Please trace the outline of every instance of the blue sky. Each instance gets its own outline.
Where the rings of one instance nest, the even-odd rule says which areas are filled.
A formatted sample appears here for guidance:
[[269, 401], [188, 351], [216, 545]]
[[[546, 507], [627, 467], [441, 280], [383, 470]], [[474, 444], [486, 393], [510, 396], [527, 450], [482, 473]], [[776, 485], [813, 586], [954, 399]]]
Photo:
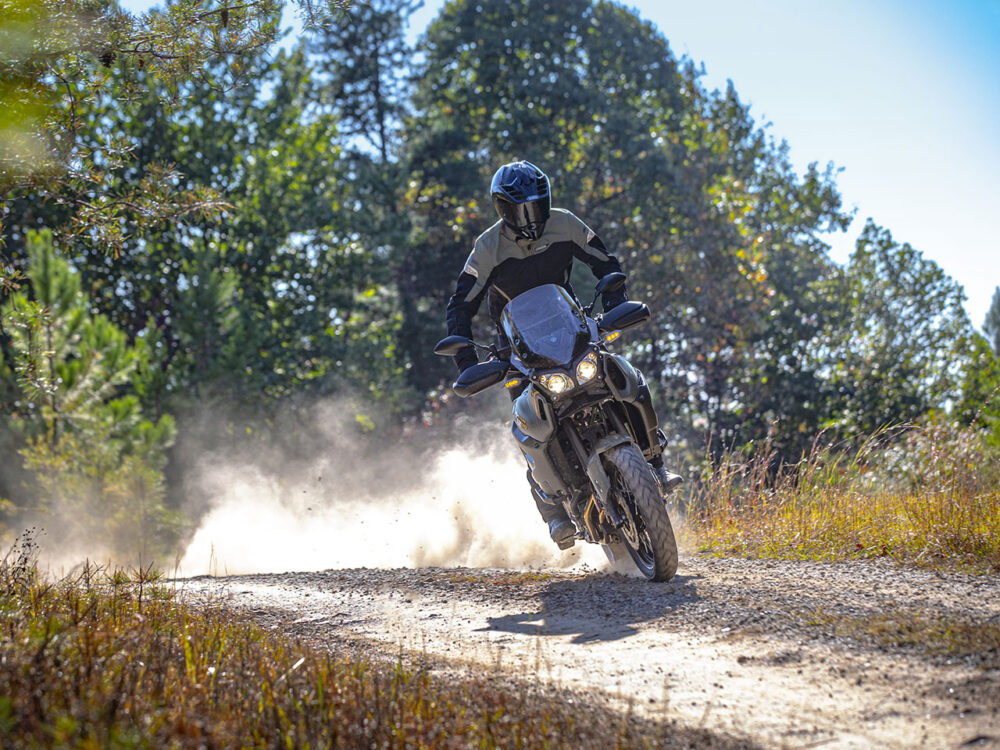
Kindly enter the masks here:
[[[655, 24], [667, 38], [674, 53], [704, 64], [708, 88], [722, 88], [730, 78], [759, 123], [770, 122], [771, 135], [788, 141], [793, 162], [801, 170], [811, 161], [843, 167], [838, 182], [846, 207], [858, 210], [849, 231], [828, 237], [834, 260], [845, 262], [867, 217], [890, 230], [896, 240], [909, 242], [963, 285], [969, 298], [965, 306], [975, 327], [980, 328], [1000, 277], [1000, 28], [1000, 0], [839, 0], [835, 3], [806, 0], [766, 0], [754, 4], [742, 0], [636, 0], [624, 3]], [[427, 0], [414, 17], [411, 32], [416, 37], [437, 13], [445, 0]], [[122, 5], [135, 11], [151, 7], [152, 0], [122, 0]]]

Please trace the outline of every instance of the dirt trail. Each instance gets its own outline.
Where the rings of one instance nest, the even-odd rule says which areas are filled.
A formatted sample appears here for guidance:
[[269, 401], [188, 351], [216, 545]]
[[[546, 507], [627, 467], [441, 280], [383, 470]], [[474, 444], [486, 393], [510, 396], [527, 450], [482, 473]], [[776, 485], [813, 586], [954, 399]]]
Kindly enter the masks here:
[[621, 706], [782, 747], [1000, 747], [1000, 623], [1000, 583], [990, 578], [904, 570], [883, 561], [842, 564], [795, 563], [685, 556], [676, 579], [663, 585], [601, 572], [524, 572], [480, 569], [352, 570], [183, 580], [177, 583], [192, 600], [220, 597], [265, 624], [322, 645], [360, 638], [390, 657], [403, 650], [422, 655], [436, 670], [496, 670], [507, 676], [551, 682]]

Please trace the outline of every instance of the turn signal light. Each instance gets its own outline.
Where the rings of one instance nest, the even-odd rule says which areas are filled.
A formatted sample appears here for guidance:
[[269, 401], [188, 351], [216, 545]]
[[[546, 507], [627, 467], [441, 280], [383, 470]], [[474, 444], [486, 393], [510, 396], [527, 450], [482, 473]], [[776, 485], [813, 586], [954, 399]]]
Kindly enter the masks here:
[[611, 331], [607, 333], [603, 336], [603, 340], [606, 344], [614, 341], [621, 336], [621, 331]]
[[504, 388], [510, 388], [514, 387], [520, 383], [520, 379], [515, 378], [508, 381], [504, 383]]

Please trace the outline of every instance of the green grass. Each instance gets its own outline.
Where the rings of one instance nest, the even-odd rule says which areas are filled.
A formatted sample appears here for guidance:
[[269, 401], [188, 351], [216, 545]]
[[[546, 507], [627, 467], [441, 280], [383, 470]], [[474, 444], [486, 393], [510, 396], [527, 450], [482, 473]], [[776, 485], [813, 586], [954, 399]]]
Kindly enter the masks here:
[[745, 460], [733, 456], [702, 483], [689, 508], [688, 527], [699, 550], [717, 553], [795, 559], [838, 560], [887, 556], [903, 563], [980, 572], [1000, 571], [1000, 457], [971, 432], [937, 427], [911, 431], [902, 440], [883, 446], [874, 438], [854, 455], [819, 450], [798, 465], [775, 475], [770, 456]]
[[87, 567], [70, 578], [48, 583], [40, 578], [24, 546], [16, 547], [0, 567], [0, 747], [320, 747], [351, 748], [734, 747], [747, 745], [670, 722], [656, 722], [581, 701], [569, 702], [537, 683], [521, 685], [486, 674], [465, 678], [437, 679], [425, 670], [321, 651], [250, 624], [221, 608], [188, 609], [148, 569], [128, 575]]

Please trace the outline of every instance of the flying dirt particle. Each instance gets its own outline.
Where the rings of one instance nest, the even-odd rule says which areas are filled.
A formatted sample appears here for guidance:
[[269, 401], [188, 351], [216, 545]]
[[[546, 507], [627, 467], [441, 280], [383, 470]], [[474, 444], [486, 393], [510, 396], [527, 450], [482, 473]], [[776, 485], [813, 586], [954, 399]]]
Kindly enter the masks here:
[[[402, 490], [380, 491], [367, 483], [335, 483], [313, 492], [310, 505], [301, 504], [302, 486], [280, 466], [269, 473], [257, 465], [206, 463], [202, 484], [216, 506], [204, 516], [178, 567], [182, 574], [199, 575], [213, 568], [234, 573], [261, 573], [360, 567], [493, 566], [566, 568], [587, 560], [598, 569], [606, 566], [603, 552], [595, 545], [578, 545], [572, 552], [560, 553], [552, 543], [528, 493], [522, 461], [504, 445], [492, 454], [461, 449], [443, 453], [429, 470], [406, 472], [415, 479]], [[327, 473], [297, 472], [298, 476], [321, 476]], [[373, 479], [380, 469], [372, 466]]]

